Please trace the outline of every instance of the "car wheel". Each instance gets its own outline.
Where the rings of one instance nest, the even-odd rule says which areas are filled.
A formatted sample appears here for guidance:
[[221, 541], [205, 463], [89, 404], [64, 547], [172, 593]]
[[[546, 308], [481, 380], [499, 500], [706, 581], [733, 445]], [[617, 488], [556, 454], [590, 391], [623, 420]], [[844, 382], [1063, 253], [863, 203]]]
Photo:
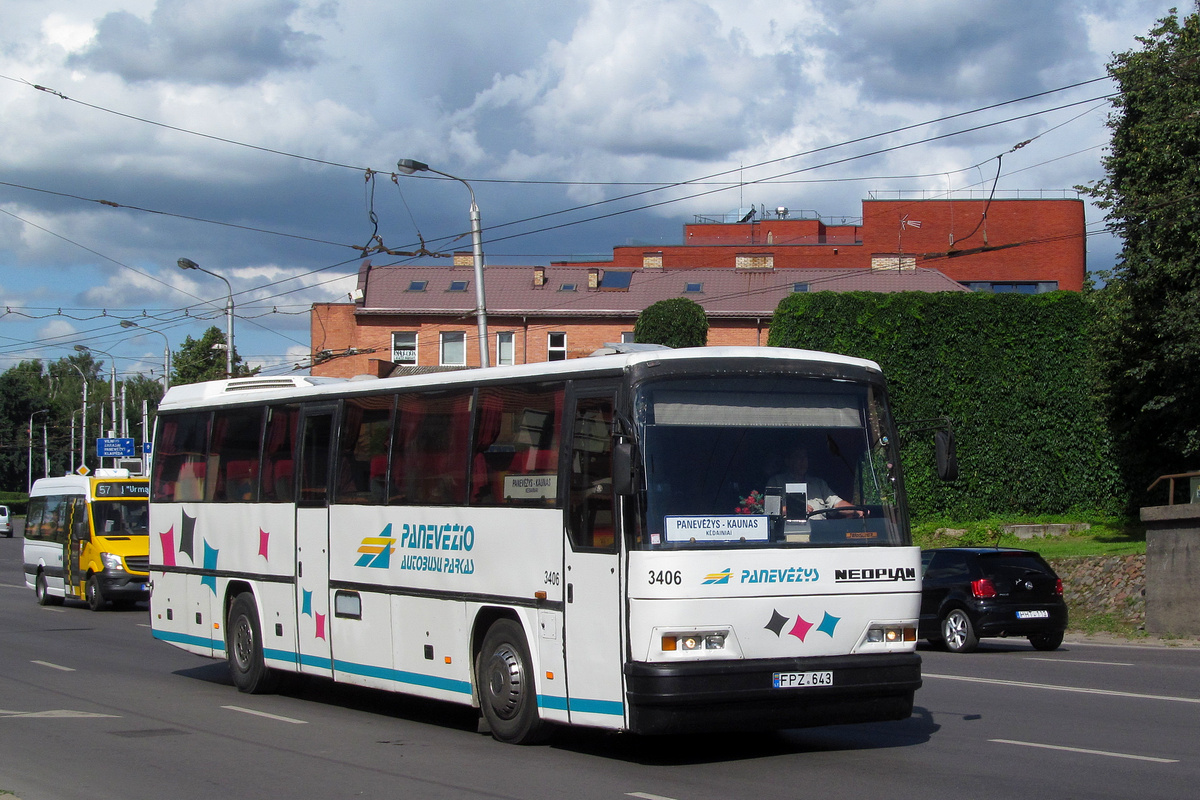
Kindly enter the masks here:
[[62, 598], [49, 594], [48, 589], [47, 580], [43, 572], [39, 572], [35, 580], [35, 596], [39, 605], [44, 606], [62, 604]]
[[979, 641], [969, 617], [964, 610], [955, 608], [948, 612], [941, 621], [942, 638], [945, 645], [951, 652], [962, 653], [975, 651]]
[[260, 694], [273, 692], [278, 684], [278, 674], [265, 665], [261, 634], [261, 627], [253, 594], [246, 592], [237, 596], [231, 605], [227, 621], [227, 660], [232, 680], [241, 693]]
[[105, 609], [106, 601], [97, 576], [94, 574], [88, 577], [85, 587], [85, 599], [90, 609], [95, 612]]
[[513, 744], [532, 744], [542, 740], [546, 732], [545, 724], [539, 717], [531, 662], [522, 627], [511, 619], [501, 619], [493, 624], [486, 635], [476, 663], [476, 676], [481, 708], [493, 736], [500, 741]]
[[1062, 643], [1064, 636], [1064, 631], [1058, 631], [1046, 633], [1030, 635], [1028, 638], [1032, 646], [1038, 650], [1043, 651], [1051, 651], [1057, 649]]

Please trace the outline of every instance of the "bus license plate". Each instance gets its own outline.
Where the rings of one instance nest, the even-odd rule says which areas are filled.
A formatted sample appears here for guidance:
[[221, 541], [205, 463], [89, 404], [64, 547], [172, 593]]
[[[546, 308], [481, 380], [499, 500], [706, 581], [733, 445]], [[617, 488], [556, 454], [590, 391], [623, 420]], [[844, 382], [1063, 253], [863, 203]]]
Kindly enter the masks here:
[[821, 686], [833, 686], [833, 671], [820, 671], [818, 672], [779, 672], [773, 674], [773, 683], [775, 688], [787, 688]]
[[1016, 613], [1018, 619], [1025, 619], [1048, 618], [1049, 614], [1048, 610], [1041, 609], [1043, 610], [1018, 610]]

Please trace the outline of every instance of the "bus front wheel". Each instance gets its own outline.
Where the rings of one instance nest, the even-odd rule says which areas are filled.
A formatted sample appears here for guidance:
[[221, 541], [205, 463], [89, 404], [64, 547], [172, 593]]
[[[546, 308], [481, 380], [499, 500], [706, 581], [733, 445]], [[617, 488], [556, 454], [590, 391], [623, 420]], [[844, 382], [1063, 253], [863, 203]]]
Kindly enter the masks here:
[[493, 737], [500, 741], [513, 744], [532, 744], [545, 739], [546, 724], [539, 718], [532, 666], [523, 630], [519, 624], [510, 619], [500, 619], [492, 625], [485, 636], [476, 667], [480, 705]]
[[227, 660], [231, 677], [240, 692], [254, 694], [270, 693], [275, 690], [277, 677], [265, 664], [262, 644], [261, 627], [253, 595], [247, 592], [238, 595], [231, 605], [227, 621]]

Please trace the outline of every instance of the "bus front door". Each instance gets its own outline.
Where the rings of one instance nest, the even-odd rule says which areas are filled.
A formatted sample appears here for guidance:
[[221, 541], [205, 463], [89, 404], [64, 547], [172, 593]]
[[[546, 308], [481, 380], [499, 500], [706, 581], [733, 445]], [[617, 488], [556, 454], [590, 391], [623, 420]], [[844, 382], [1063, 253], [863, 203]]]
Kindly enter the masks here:
[[329, 633], [329, 555], [329, 472], [332, 441], [334, 406], [304, 408], [301, 424], [300, 462], [296, 517], [296, 591], [298, 655], [300, 672], [333, 677]]
[[599, 394], [577, 393], [574, 399], [568, 461], [569, 491], [566, 526], [568, 543], [564, 557], [565, 604], [564, 631], [569, 716], [572, 723], [608, 728], [621, 728], [625, 723], [622, 670], [621, 621], [625, 617], [621, 601], [619, 560], [612, 490], [612, 436], [614, 396], [611, 390]]

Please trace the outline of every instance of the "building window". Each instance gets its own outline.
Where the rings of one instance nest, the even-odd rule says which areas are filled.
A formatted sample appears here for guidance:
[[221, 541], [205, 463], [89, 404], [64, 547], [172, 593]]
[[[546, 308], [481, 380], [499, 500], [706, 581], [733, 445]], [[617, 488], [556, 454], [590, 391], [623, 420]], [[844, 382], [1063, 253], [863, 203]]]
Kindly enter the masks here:
[[404, 365], [414, 365], [418, 364], [417, 341], [417, 332], [392, 332], [392, 361], [397, 364]]
[[576, 291], [577, 285], [574, 283], [565, 283], [560, 285], [560, 291], [568, 292], [572, 292]]
[[466, 280], [451, 280], [448, 291], [453, 292], [466, 292], [470, 282]]
[[566, 332], [553, 332], [548, 334], [548, 361], [566, 360], [567, 356], [566, 349]]
[[626, 344], [635, 343], [635, 335], [633, 331], [626, 331], [621, 333], [621, 343]]
[[802, 282], [796, 282], [798, 283], [793, 283], [792, 288], [793, 293], [808, 292], [809, 290], [809, 284]]
[[1038, 294], [1058, 290], [1058, 285], [1057, 281], [1035, 282], [998, 282], [977, 281], [973, 282], [966, 282], [964, 285], [971, 290], [977, 292], [1001, 293]]
[[685, 293], [701, 293], [703, 290], [703, 283], [699, 282], [693, 282], [685, 284]]
[[414, 292], [424, 292], [429, 282], [425, 280], [412, 280], [409, 284], [407, 291]]
[[465, 332], [459, 331], [445, 331], [440, 334], [440, 364], [444, 366], [466, 366], [466, 340]]
[[514, 364], [514, 332], [501, 332], [496, 335], [497, 353], [497, 364], [502, 366]]

